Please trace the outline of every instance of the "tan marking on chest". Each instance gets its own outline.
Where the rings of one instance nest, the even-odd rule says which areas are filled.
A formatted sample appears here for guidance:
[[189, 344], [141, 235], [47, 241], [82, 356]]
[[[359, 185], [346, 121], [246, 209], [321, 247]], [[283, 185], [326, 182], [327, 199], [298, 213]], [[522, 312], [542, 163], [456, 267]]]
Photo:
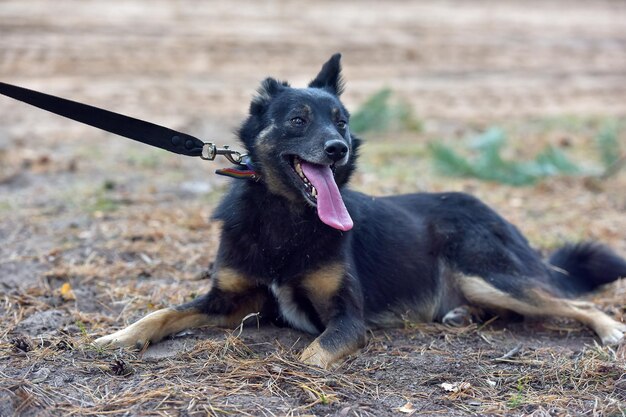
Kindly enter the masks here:
[[301, 282], [302, 288], [304, 288], [311, 301], [324, 322], [328, 319], [327, 314], [333, 298], [341, 288], [343, 282], [345, 270], [343, 265], [339, 263], [335, 263], [326, 266], [316, 271], [305, 276]]
[[222, 268], [217, 273], [215, 281], [215, 287], [225, 292], [242, 293], [247, 291], [255, 286], [252, 279], [230, 268]]

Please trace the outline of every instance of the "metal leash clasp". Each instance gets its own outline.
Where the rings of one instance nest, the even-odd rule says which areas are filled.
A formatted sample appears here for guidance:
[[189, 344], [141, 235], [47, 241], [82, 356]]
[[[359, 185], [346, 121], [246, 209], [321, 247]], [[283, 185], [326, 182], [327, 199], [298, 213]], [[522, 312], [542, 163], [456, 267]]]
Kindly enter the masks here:
[[234, 164], [245, 166], [246, 164], [242, 162], [246, 155], [239, 152], [235, 150], [231, 150], [228, 145], [218, 148], [215, 144], [208, 142], [209, 143], [204, 143], [200, 157], [204, 160], [208, 160], [212, 161], [219, 155], [225, 156], [228, 160]]

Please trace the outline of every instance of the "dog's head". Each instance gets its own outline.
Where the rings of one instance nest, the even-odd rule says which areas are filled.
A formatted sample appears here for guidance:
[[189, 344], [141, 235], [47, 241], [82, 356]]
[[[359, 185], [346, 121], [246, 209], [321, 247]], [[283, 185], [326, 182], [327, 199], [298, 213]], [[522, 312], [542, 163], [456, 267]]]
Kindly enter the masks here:
[[352, 221], [344, 204], [338, 188], [346, 184], [353, 170], [359, 141], [350, 134], [349, 115], [339, 98], [343, 88], [340, 64], [340, 54], [335, 54], [323, 66], [320, 72], [306, 88], [291, 88], [288, 83], [269, 78], [263, 81], [257, 95], [251, 103], [249, 116], [240, 129], [239, 134], [255, 167], [262, 177], [263, 184], [272, 194], [289, 200], [293, 203], [316, 207], [320, 219], [329, 226], [345, 231], [352, 228]]

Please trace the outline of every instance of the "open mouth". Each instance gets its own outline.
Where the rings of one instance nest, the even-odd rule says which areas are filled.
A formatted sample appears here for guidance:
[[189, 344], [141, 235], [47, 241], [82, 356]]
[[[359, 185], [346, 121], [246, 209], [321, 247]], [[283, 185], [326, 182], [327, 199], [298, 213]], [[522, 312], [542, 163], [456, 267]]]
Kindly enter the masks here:
[[291, 166], [298, 179], [294, 181], [302, 183], [301, 189], [306, 200], [313, 206], [317, 208], [318, 216], [322, 222], [336, 229], [344, 231], [350, 230], [353, 226], [352, 220], [346, 208], [334, 177], [334, 166], [316, 164], [302, 159], [295, 155], [290, 158]]
[[318, 191], [305, 174], [302, 168], [302, 161], [299, 157], [294, 155], [291, 159], [291, 165], [294, 171], [298, 176], [301, 180], [304, 187], [303, 191], [308, 200], [313, 204], [311, 205], [317, 206], [317, 201]]

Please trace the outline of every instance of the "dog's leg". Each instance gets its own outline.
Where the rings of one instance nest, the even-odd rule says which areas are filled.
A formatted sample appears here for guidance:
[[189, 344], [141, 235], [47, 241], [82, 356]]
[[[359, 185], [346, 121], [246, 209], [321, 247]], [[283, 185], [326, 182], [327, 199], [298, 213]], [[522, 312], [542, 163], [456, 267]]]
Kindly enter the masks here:
[[514, 296], [496, 288], [480, 277], [462, 276], [458, 278], [460, 287], [464, 295], [468, 300], [481, 306], [510, 310], [525, 316], [562, 317], [574, 319], [592, 328], [599, 336], [603, 344], [615, 344], [622, 340], [626, 331], [626, 325], [615, 320], [596, 308], [592, 303], [563, 299], [548, 294], [538, 289], [531, 289], [524, 292], [522, 297]]
[[362, 309], [362, 301], [358, 294], [356, 282], [349, 276], [343, 276], [343, 267], [332, 266], [323, 269], [305, 278], [303, 284], [312, 300], [318, 311], [327, 311], [322, 315], [328, 318], [325, 330], [301, 353], [300, 360], [308, 364], [326, 368], [346, 356], [356, 351], [365, 344], [365, 327]]
[[98, 338], [93, 343], [98, 346], [125, 347], [133, 347], [139, 350], [148, 343], [154, 343], [159, 341], [168, 335], [177, 333], [189, 328], [200, 327], [218, 323], [213, 321], [214, 317], [204, 314], [197, 309], [182, 305], [175, 307], [162, 309], [151, 313], [131, 325], [112, 334]]
[[331, 320], [323, 333], [318, 337], [304, 350], [300, 356], [301, 361], [308, 364], [318, 366], [323, 368], [327, 368], [342, 358], [356, 351], [365, 344], [365, 327], [363, 319], [356, 317], [352, 314], [348, 313], [338, 315]]
[[187, 329], [212, 325], [217, 326], [236, 326], [247, 314], [261, 311], [267, 298], [267, 292], [262, 288], [254, 286], [250, 280], [233, 270], [226, 268], [217, 273], [213, 286], [207, 294], [185, 304], [175, 307], [162, 309], [149, 314], [133, 324], [112, 334], [97, 339], [94, 343], [99, 346], [132, 347], [140, 349], [149, 343], [155, 343], [167, 336]]

